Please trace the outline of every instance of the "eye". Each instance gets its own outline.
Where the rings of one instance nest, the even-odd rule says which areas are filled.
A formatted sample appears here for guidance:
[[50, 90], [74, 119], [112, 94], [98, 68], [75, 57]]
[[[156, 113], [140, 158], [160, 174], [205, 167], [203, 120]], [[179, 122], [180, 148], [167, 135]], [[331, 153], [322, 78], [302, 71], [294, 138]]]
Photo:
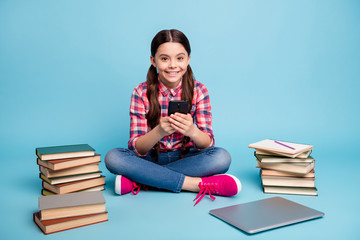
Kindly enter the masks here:
[[183, 57], [178, 57], [178, 60], [181, 61], [185, 58]]
[[162, 57], [161, 60], [163, 61], [167, 61], [169, 59], [166, 57]]

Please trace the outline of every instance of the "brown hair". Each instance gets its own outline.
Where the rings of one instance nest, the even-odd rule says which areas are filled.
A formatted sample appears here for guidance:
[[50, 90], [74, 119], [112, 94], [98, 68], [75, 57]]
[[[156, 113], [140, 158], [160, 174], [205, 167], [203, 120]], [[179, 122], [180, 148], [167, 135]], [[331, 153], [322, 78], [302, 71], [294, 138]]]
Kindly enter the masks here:
[[[158, 99], [159, 90], [158, 81], [158, 75], [155, 67], [152, 64], [148, 70], [146, 84], [147, 82], [147, 97], [150, 104], [150, 108], [146, 116], [148, 123], [152, 129], [156, 127], [159, 123], [160, 118], [161, 114], [161, 108]], [[174, 29], [169, 30], [163, 30], [157, 33], [153, 39], [151, 43], [151, 54], [154, 58], [158, 48], [162, 44], [168, 42], [174, 42], [182, 44], [190, 57], [191, 50], [190, 44], [186, 36], [181, 31]], [[189, 64], [182, 80], [182, 90], [181, 99], [190, 101], [188, 112], [191, 110], [192, 102], [194, 91], [194, 78], [192, 70]], [[181, 159], [183, 155], [189, 151], [189, 148], [185, 145], [190, 141], [189, 137], [184, 136], [182, 143], [183, 150], [180, 155]], [[152, 157], [156, 159], [158, 158], [158, 153], [160, 148], [160, 144], [158, 142], [154, 147], [156, 151], [152, 151]]]

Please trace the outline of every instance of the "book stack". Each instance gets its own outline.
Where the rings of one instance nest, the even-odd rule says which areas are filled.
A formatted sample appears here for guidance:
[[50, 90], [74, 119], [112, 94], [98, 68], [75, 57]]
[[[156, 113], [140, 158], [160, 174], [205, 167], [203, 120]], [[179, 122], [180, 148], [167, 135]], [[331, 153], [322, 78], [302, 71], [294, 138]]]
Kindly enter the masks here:
[[260, 176], [264, 192], [267, 193], [292, 194], [307, 195], [317, 195], [317, 189], [315, 186], [315, 159], [310, 156], [313, 146], [304, 144], [300, 144], [267, 139], [249, 145], [249, 148], [255, 148], [255, 155], [257, 162], [257, 168], [260, 168]]
[[46, 196], [39, 196], [39, 211], [33, 214], [33, 219], [44, 234], [48, 234], [80, 227], [106, 221], [108, 220], [107, 212], [105, 208], [105, 199], [100, 191], [93, 191], [89, 192], [83, 192]]
[[104, 189], [105, 181], [105, 177], [101, 175], [101, 171], [99, 169], [100, 155], [95, 153], [95, 150], [87, 144], [80, 144], [76, 145], [70, 145], [47, 147], [36, 148], [37, 162], [40, 172], [40, 177], [42, 180], [42, 195], [62, 194], [83, 191], [99, 191]]

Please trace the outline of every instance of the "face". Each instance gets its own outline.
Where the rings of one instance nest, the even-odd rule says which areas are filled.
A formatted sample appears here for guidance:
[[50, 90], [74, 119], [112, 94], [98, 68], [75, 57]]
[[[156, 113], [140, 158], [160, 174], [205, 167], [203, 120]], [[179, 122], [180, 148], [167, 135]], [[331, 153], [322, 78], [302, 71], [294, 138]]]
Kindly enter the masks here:
[[153, 66], [156, 67], [161, 81], [165, 86], [171, 89], [176, 87], [185, 73], [190, 60], [190, 57], [185, 49], [182, 44], [174, 42], [167, 42], [160, 45], [157, 50], [155, 57], [151, 56], [150, 59]]

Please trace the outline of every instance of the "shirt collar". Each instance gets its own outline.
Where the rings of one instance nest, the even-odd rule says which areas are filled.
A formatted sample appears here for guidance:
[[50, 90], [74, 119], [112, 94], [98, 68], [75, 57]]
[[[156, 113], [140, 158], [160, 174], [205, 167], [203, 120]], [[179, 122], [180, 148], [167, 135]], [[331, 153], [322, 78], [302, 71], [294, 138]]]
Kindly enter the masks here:
[[165, 86], [160, 80], [161, 79], [158, 79], [159, 83], [159, 89], [160, 93], [164, 96], [166, 96], [170, 93], [172, 96], [176, 96], [179, 92], [182, 86], [182, 78], [181, 80], [176, 88], [170, 89]]

